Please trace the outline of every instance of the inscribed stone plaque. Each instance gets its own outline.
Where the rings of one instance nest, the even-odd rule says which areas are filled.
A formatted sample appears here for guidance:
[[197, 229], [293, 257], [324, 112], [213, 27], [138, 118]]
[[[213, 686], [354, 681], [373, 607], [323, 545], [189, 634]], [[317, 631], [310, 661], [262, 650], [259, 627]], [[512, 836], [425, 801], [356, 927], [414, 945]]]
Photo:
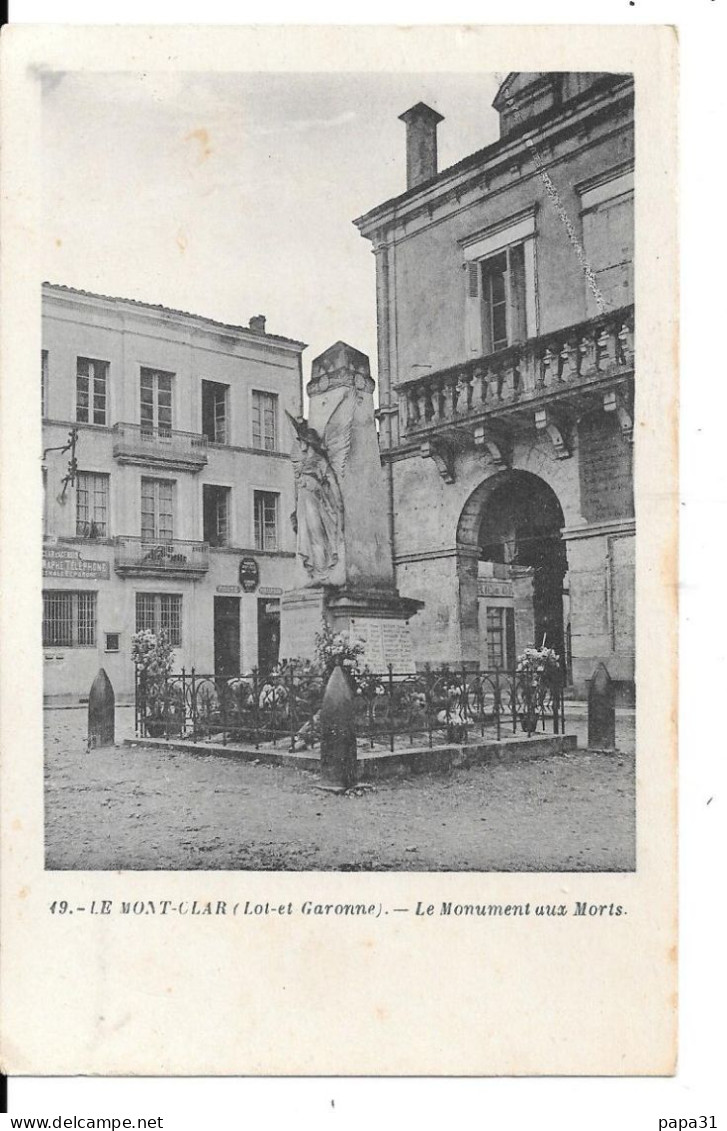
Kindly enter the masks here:
[[386, 672], [390, 663], [395, 674], [405, 674], [415, 672], [415, 666], [409, 624], [383, 618], [375, 619], [352, 618], [350, 632], [352, 640], [360, 640], [364, 646], [363, 662], [374, 672]]
[[630, 517], [634, 515], [631, 462], [632, 455], [629, 443], [624, 438], [614, 414], [594, 413], [583, 418], [579, 425], [579, 435], [581, 448], [580, 473], [583, 515], [589, 521], [600, 521], [623, 517]]

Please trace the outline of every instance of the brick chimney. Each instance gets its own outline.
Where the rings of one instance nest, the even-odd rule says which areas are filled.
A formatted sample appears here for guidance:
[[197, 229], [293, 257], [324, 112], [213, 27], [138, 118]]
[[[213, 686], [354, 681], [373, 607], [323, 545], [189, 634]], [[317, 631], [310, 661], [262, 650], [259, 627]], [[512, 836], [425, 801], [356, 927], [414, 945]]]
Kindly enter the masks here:
[[442, 116], [425, 104], [420, 102], [398, 117], [406, 123], [407, 179], [407, 189], [413, 188], [437, 175], [437, 124], [443, 120]]
[[252, 331], [265, 334], [266, 318], [264, 315], [257, 315], [251, 317], [249, 321], [249, 327]]

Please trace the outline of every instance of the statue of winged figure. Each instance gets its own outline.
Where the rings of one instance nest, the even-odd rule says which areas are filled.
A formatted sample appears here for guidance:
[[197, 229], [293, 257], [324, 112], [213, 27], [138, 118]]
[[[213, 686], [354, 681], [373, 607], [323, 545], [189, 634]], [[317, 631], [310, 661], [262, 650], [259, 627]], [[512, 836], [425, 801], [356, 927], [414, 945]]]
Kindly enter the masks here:
[[314, 586], [330, 583], [339, 583], [343, 580], [332, 576], [343, 554], [344, 504], [340, 485], [350, 449], [355, 400], [354, 396], [344, 396], [331, 414], [321, 436], [303, 417], [295, 418], [286, 412], [298, 440], [292, 452], [296, 492], [296, 510], [290, 517], [297, 535], [297, 551], [310, 580], [307, 585]]

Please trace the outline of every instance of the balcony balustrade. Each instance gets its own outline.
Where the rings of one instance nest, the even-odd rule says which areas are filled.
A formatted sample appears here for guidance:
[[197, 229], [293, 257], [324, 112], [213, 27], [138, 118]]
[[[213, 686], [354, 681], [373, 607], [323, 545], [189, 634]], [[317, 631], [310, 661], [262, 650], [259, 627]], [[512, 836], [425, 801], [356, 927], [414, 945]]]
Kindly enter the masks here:
[[[513, 428], [525, 426], [548, 432], [559, 458], [569, 455], [568, 419], [597, 404], [617, 414], [624, 433], [630, 435], [632, 424], [627, 385], [634, 366], [634, 309], [631, 305], [452, 367], [403, 382], [399, 386], [403, 441], [422, 440], [422, 455], [434, 455], [445, 479], [451, 476], [452, 450], [469, 441], [477, 447], [487, 447], [496, 463], [506, 464], [506, 438]], [[441, 443], [449, 439], [449, 450]]]
[[113, 455], [121, 463], [161, 467], [171, 470], [199, 471], [207, 462], [207, 437], [202, 434], [149, 425], [142, 425], [119, 422], [113, 426]]
[[209, 546], [206, 542], [172, 539], [151, 540], [139, 537], [118, 536], [114, 539], [115, 547], [115, 572], [122, 576], [157, 576], [181, 578], [192, 578], [203, 575], [209, 569]]

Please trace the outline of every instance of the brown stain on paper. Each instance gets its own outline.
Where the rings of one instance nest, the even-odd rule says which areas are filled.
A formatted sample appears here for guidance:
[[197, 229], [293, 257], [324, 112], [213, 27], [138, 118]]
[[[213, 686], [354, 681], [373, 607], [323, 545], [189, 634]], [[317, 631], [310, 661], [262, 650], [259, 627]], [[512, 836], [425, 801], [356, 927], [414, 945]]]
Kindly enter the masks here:
[[185, 137], [184, 141], [195, 141], [199, 143], [199, 159], [198, 163], [201, 164], [210, 157], [213, 151], [210, 145], [210, 140], [208, 131], [204, 128], [199, 128], [189, 132]]

